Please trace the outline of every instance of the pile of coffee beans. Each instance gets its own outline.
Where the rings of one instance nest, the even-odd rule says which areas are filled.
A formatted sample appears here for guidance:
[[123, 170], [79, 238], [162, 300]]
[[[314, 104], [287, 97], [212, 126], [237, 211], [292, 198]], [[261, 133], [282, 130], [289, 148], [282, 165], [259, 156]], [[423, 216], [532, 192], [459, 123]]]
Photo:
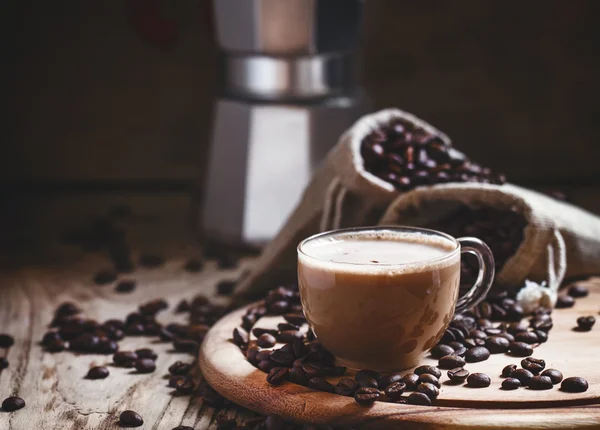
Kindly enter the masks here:
[[562, 381], [561, 390], [567, 392], [582, 392], [588, 390], [588, 383], [584, 378], [578, 377], [571, 377], [563, 380], [563, 375], [558, 369], [545, 369], [545, 360], [532, 357], [527, 357], [521, 361], [521, 369], [514, 364], [508, 365], [502, 370], [502, 377], [507, 378], [502, 383], [502, 389], [507, 390], [514, 390], [520, 387], [527, 387], [532, 390], [546, 390], [551, 389]]
[[365, 137], [361, 143], [360, 151], [366, 170], [402, 191], [408, 191], [418, 186], [452, 182], [472, 182], [502, 184], [506, 181], [504, 175], [493, 173], [490, 168], [483, 167], [469, 159], [466, 155], [452, 147], [450, 143], [443, 140], [441, 136], [433, 134], [405, 119], [398, 118], [378, 128]]

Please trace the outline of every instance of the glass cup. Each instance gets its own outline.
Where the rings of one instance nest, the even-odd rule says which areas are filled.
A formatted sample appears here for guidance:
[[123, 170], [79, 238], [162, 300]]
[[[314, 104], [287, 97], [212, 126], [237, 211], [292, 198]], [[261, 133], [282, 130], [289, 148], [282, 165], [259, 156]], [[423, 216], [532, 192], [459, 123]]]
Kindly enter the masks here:
[[[339, 230], [318, 234], [302, 241], [298, 247], [298, 283], [305, 316], [319, 341], [335, 355], [339, 364], [354, 369], [370, 369], [384, 372], [407, 369], [416, 366], [425, 352], [437, 344], [447, 328], [454, 315], [480, 303], [489, 291], [494, 277], [494, 262], [492, 253], [488, 246], [480, 240], [472, 237], [454, 238], [438, 231], [408, 227], [370, 227]], [[459, 298], [460, 272], [460, 255], [464, 252], [474, 254], [479, 262], [479, 275], [473, 287]]]

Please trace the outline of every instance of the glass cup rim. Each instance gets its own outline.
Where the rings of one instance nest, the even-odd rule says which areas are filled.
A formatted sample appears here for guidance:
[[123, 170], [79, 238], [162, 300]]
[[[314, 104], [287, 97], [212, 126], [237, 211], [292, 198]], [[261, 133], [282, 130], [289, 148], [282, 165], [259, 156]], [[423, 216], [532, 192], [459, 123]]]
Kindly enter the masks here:
[[[454, 244], [454, 248], [447, 253], [441, 256], [417, 262], [399, 263], [378, 263], [376, 267], [398, 267], [414, 265], [415, 263], [428, 264], [441, 262], [454, 256], [460, 252], [460, 243], [455, 237], [437, 230], [418, 227], [393, 225], [389, 226], [385, 225], [379, 225], [379, 226], [347, 228], [331, 230], [315, 234], [304, 239], [297, 245], [297, 253], [312, 260], [322, 261], [322, 259], [306, 252], [302, 249], [303, 245], [314, 240], [329, 236], [334, 236], [338, 234], [356, 233], [384, 231], [411, 233], [423, 233], [442, 237]], [[362, 266], [371, 265], [368, 263], [360, 263], [350, 262], [330, 261], [331, 264], [347, 266]]]

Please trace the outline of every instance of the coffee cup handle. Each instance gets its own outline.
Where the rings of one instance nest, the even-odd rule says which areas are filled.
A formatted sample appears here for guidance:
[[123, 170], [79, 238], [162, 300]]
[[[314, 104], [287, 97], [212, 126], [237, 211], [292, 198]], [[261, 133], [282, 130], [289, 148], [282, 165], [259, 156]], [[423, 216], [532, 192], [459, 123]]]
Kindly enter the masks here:
[[495, 267], [494, 258], [491, 250], [484, 242], [477, 238], [473, 237], [465, 237], [457, 239], [461, 246], [461, 253], [468, 253], [474, 255], [478, 259], [479, 267], [478, 277], [473, 286], [470, 290], [457, 300], [455, 313], [460, 313], [479, 304], [485, 298], [489, 291], [493, 282], [495, 273]]

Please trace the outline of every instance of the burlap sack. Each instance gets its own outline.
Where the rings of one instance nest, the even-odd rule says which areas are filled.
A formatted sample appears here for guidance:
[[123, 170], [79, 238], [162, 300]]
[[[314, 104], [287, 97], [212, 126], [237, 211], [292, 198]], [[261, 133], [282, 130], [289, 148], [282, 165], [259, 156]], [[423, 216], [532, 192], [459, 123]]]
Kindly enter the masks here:
[[415, 189], [398, 197], [391, 203], [379, 223], [385, 225], [403, 225], [426, 226], [436, 220], [448, 215], [461, 204], [471, 207], [492, 207], [500, 209], [514, 207], [527, 221], [523, 241], [516, 252], [496, 275], [497, 284], [523, 286], [525, 280], [546, 282], [545, 286], [528, 285], [517, 297], [527, 312], [540, 305], [547, 306], [554, 305], [558, 288], [564, 278], [600, 274], [600, 217], [569, 204], [512, 184], [499, 185], [463, 183], [451, 183]]
[[446, 143], [450, 145], [450, 140], [445, 134], [413, 115], [398, 109], [387, 109], [363, 117], [341, 136], [337, 143], [317, 170], [294, 211], [278, 234], [264, 249], [252, 271], [236, 289], [236, 295], [258, 294], [279, 283], [286, 282], [293, 278], [296, 270], [296, 246], [302, 239], [319, 232], [340, 228], [375, 224], [391, 201], [399, 195], [398, 191], [390, 184], [364, 170], [360, 149], [363, 138], [374, 130], [396, 118], [403, 118], [439, 137]]

